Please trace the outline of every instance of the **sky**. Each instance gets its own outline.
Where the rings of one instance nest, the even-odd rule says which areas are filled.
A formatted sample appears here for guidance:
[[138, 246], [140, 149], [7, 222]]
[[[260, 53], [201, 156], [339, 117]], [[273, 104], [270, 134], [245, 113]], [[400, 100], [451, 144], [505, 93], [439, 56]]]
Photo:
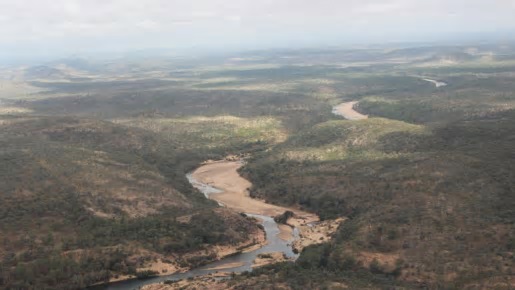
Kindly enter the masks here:
[[515, 32], [515, 0], [0, 0], [0, 58], [28, 55], [53, 55], [103, 51], [118, 51], [157, 48], [166, 48], [185, 51], [199, 49], [212, 50], [341, 45], [356, 43], [404, 42], [432, 40], [453, 37], [461, 34]]

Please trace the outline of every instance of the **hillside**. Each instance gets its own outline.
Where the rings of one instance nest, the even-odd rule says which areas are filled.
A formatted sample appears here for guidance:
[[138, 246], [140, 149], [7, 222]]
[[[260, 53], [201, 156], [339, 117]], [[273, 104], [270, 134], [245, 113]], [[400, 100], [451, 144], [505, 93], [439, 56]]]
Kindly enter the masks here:
[[[318, 124], [291, 136], [283, 143], [264, 153], [255, 156], [242, 171], [254, 184], [250, 195], [284, 205], [299, 205], [302, 209], [316, 211], [323, 219], [344, 216], [352, 218], [342, 226], [334, 242], [305, 251], [292, 271], [302, 276], [308, 268], [316, 272], [317, 283], [323, 283], [326, 271], [345, 278], [333, 278], [335, 282], [358, 285], [353, 273], [364, 268], [376, 275], [366, 278], [372, 287], [379, 277], [393, 280], [378, 282], [383, 285], [390, 283], [411, 288], [428, 288], [507, 289], [513, 285], [514, 211], [515, 202], [513, 188], [514, 174], [513, 159], [515, 112], [513, 106], [512, 77], [491, 75], [482, 77], [456, 76], [449, 78], [451, 86], [426, 92], [403, 89], [364, 97], [357, 108], [362, 112], [374, 116], [384, 116], [392, 119], [374, 118], [358, 121], [332, 121]], [[285, 276], [278, 280], [300, 289], [297, 282]]]
[[[217, 209], [215, 204], [205, 199], [202, 194], [191, 188], [187, 182], [176, 151], [159, 150], [167, 144], [153, 134], [103, 121], [69, 118], [37, 117], [3, 117], [1, 136], [0, 229], [2, 233], [0, 252], [2, 262], [1, 289], [64, 289], [79, 288], [123, 275], [136, 275], [138, 269], [147, 268], [158, 261], [167, 261], [170, 269], [193, 266], [217, 258], [208, 252], [211, 245], [224, 245], [237, 247], [249, 242], [249, 238], [261, 231], [254, 222], [230, 211]], [[153, 158], [162, 160], [157, 164]]]
[[[342, 121], [338, 124], [322, 124], [307, 132], [291, 138], [272, 152], [249, 163], [244, 171], [255, 186], [251, 195], [287, 205], [298, 204], [306, 209], [315, 211], [322, 217], [348, 216], [353, 219], [342, 226], [337, 242], [331, 245], [329, 257], [337, 268], [349, 257], [368, 265], [375, 256], [383, 272], [395, 272], [401, 280], [429, 283], [454, 283], [458, 286], [469, 279], [475, 280], [491, 276], [494, 271], [498, 276], [509, 275], [514, 263], [510, 255], [514, 245], [513, 221], [515, 200], [513, 190], [513, 151], [513, 112], [505, 116], [485, 121], [461, 122], [437, 129], [430, 133], [421, 132], [416, 126], [377, 119], [356, 122]], [[474, 241], [465, 247], [463, 241]], [[375, 128], [385, 128], [377, 134]]]
[[[514, 71], [511, 46], [482, 45], [478, 46], [305, 50], [256, 52], [230, 57], [183, 59], [114, 60], [106, 63], [88, 62], [88, 68], [70, 70], [61, 78], [25, 79], [13, 68], [15, 83], [5, 71], [0, 109], [0, 228], [2, 232], [0, 288], [75, 289], [111, 279], [123, 279], [131, 275], [145, 276], [156, 265], [168, 264], [161, 274], [199, 265], [217, 258], [216, 246], [240, 248], [262, 233], [254, 221], [219, 206], [191, 187], [184, 175], [206, 160], [219, 160], [229, 155], [247, 156], [240, 173], [251, 182], [250, 195], [274, 204], [318, 214], [322, 220], [346, 218], [330, 241], [305, 248], [297, 261], [265, 266], [214, 284], [223, 289], [269, 289], [272, 284], [281, 289], [388, 289], [510, 289], [514, 283], [515, 216], [514, 169], [515, 116]], [[371, 118], [356, 121], [346, 120], [331, 113], [333, 105], [356, 101], [355, 109]], [[209, 287], [193, 279], [186, 289]], [[439, 80], [447, 85], [438, 87], [424, 79]], [[174, 289], [172, 284], [152, 286], [156, 289]], [[200, 282], [214, 283], [210, 276]], [[60, 62], [48, 68], [63, 68]]]

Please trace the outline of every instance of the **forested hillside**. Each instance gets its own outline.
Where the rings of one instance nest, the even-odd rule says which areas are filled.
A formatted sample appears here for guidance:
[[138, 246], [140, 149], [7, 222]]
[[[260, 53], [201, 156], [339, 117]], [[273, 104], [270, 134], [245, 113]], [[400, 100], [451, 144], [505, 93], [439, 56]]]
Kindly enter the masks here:
[[[246, 241], [249, 234], [259, 231], [255, 223], [229, 211], [220, 210], [200, 193], [192, 189], [184, 176], [188, 163], [181, 160], [181, 151], [167, 149], [171, 144], [150, 133], [117, 125], [109, 122], [65, 117], [3, 117], [2, 122], [1, 182], [0, 227], [2, 234], [2, 285], [8, 289], [71, 289], [106, 281], [119, 275], [137, 275], [139, 268], [144, 268], [153, 261], [168, 260], [179, 266], [185, 267], [215, 259], [209, 256], [188, 259], [185, 254], [201, 250], [210, 245], [236, 245]], [[203, 158], [192, 156], [188, 156], [188, 162], [199, 162]], [[185, 223], [181, 216], [190, 216]]]
[[[515, 148], [515, 109], [513, 47], [478, 46], [476, 54], [469, 54], [470, 47], [421, 47], [394, 49], [321, 50], [260, 52], [218, 58], [117, 60], [109, 63], [86, 63], [72, 70], [65, 64], [50, 63], [43, 67], [16, 67], [1, 71], [0, 110], [0, 289], [75, 289], [115, 279], [153, 275], [151, 264], [166, 263], [170, 271], [183, 270], [215, 260], [214, 245], [238, 247], [253, 242], [251, 237], [262, 232], [254, 220], [220, 207], [192, 188], [184, 175], [206, 160], [218, 160], [230, 155], [246, 156], [246, 164], [239, 172], [251, 181], [250, 196], [319, 214], [321, 219], [348, 218], [340, 226], [332, 240], [304, 249], [297, 261], [267, 266], [220, 283], [235, 289], [269, 289], [272, 284], [288, 289], [396, 288], [403, 289], [509, 289], [514, 286]], [[333, 105], [358, 100], [355, 109], [371, 118], [354, 122], [331, 113]]]

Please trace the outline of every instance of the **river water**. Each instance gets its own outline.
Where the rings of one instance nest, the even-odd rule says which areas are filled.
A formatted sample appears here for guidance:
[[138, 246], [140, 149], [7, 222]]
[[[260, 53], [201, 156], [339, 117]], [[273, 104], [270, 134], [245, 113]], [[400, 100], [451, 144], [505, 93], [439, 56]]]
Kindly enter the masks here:
[[[252, 270], [252, 263], [260, 253], [279, 252], [283, 252], [288, 258], [295, 259], [299, 256], [293, 252], [291, 245], [292, 241], [299, 238], [298, 228], [293, 230], [293, 239], [290, 241], [285, 241], [279, 238], [279, 229], [278, 225], [271, 217], [252, 214], [247, 214], [248, 216], [253, 217], [259, 220], [263, 226], [266, 233], [267, 241], [267, 245], [254, 251], [243, 253], [223, 259], [189, 271], [184, 273], [179, 273], [142, 280], [135, 279], [112, 283], [90, 288], [96, 290], [136, 290], [143, 286], [162, 282], [169, 280], [177, 280], [200, 276], [218, 272], [232, 272], [239, 273]], [[211, 194], [222, 192], [221, 190], [200, 182], [188, 174], [187, 177], [191, 184], [202, 192], [208, 199]], [[221, 270], [220, 267], [234, 263], [242, 266], [227, 268]]]
[[434, 84], [436, 88], [438, 88], [442, 87], [447, 86], [447, 83], [440, 81], [435, 80], [426, 78], [422, 78], [422, 80], [433, 83]]

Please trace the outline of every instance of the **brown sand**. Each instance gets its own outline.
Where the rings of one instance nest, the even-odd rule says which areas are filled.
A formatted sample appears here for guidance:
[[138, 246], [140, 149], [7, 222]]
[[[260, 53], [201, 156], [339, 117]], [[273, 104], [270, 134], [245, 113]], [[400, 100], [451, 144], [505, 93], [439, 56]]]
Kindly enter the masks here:
[[229, 263], [218, 266], [216, 267], [206, 269], [208, 270], [222, 270], [232, 268], [239, 267], [245, 265], [245, 263], [241, 262], [232, 262], [234, 263]]
[[[138, 272], [143, 271], [152, 270], [150, 271], [155, 271], [157, 276], [163, 276], [186, 271], [190, 269], [178, 266], [177, 264], [163, 262], [160, 258], [156, 261], [152, 261], [145, 266], [137, 269]], [[117, 282], [135, 278], [135, 275], [118, 275], [120, 276], [110, 278], [109, 283]]]
[[211, 274], [203, 276], [197, 277], [192, 280], [185, 279], [173, 282], [169, 285], [165, 284], [153, 284], [147, 285], [142, 287], [141, 290], [163, 290], [186, 289], [196, 289], [222, 290], [235, 289], [228, 285], [226, 280], [216, 280], [216, 278], [225, 277], [230, 277], [230, 273], [220, 273], [218, 274]]
[[[187, 270], [187, 268], [181, 268], [178, 266], [173, 264], [165, 263], [161, 261], [157, 261], [159, 262], [154, 262], [148, 266], [146, 267], [136, 269], [139, 271], [144, 271], [148, 270], [155, 271], [157, 276], [164, 276]], [[109, 279], [109, 283], [123, 281], [135, 278], [135, 276], [131, 275], [119, 275], [117, 278], [113, 277]]]
[[290, 241], [292, 237], [293, 230], [291, 226], [282, 224], [278, 224], [278, 227], [280, 231], [279, 235], [279, 238], [285, 241]]
[[154, 271], [162, 275], [172, 274], [180, 271], [184, 271], [184, 269], [179, 267], [176, 265], [168, 263], [166, 263], [160, 260], [156, 261], [158, 262], [153, 262], [152, 264], [147, 267], [143, 268], [139, 268], [138, 271], [145, 271], [147, 270]]
[[364, 115], [358, 112], [353, 109], [355, 105], [359, 103], [358, 101], [355, 101], [351, 102], [346, 102], [334, 107], [334, 113], [343, 117], [348, 120], [359, 120], [366, 119], [369, 117], [366, 115]]
[[261, 267], [267, 265], [273, 264], [290, 260], [281, 252], [273, 252], [271, 253], [265, 253], [258, 255], [258, 256], [253, 262], [252, 268]]

